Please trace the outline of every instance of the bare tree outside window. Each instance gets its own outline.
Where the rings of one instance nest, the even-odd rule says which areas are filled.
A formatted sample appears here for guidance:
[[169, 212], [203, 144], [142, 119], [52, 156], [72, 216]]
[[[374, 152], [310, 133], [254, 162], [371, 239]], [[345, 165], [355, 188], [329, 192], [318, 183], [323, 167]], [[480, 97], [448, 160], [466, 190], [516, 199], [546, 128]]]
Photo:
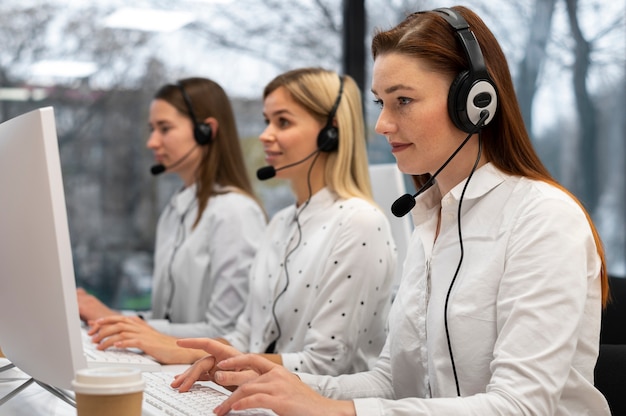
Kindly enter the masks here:
[[[0, 6], [0, 122], [38, 107], [54, 105], [60, 142], [62, 166], [77, 280], [115, 308], [148, 308], [155, 224], [161, 208], [181, 183], [166, 174], [155, 179], [149, 173], [153, 155], [146, 149], [148, 104], [159, 85], [187, 76], [206, 76], [220, 82], [232, 98], [250, 175], [265, 163], [257, 137], [263, 128], [261, 95], [263, 86], [276, 74], [299, 66], [322, 66], [342, 71], [343, 2], [332, 0], [247, 0], [193, 1], [139, 0], [132, 7], [190, 13], [194, 19], [176, 31], [163, 32], [107, 27], [106, 18], [126, 5], [121, 1], [96, 2], [4, 0]], [[523, 114], [543, 161], [555, 177], [578, 196], [592, 213], [607, 248], [610, 273], [626, 276], [626, 124], [622, 111], [626, 102], [626, 4], [596, 0], [515, 0], [499, 1], [475, 0], [463, 3], [483, 16], [502, 44], [512, 69]], [[367, 52], [374, 28], [391, 28], [409, 12], [441, 6], [435, 1], [365, 0], [366, 35], [363, 41]], [[372, 58], [366, 53], [366, 78], [363, 89], [368, 135], [368, 150], [371, 163], [394, 162], [385, 139], [373, 133], [378, 111], [369, 92]], [[280, 181], [254, 182], [270, 214], [292, 201], [287, 184]], [[70, 71], [45, 78], [34, 76], [39, 62], [76, 61], [93, 65], [94, 72], [83, 76], [70, 76]]]

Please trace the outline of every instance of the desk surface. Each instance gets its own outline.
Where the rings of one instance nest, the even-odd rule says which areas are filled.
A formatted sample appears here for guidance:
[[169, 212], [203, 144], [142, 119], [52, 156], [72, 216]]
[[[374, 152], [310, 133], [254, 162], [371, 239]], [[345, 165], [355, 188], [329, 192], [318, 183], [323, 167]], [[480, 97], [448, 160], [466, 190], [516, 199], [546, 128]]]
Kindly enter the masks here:
[[[0, 416], [36, 416], [40, 415], [51, 416], [76, 416], [76, 409], [50, 393], [35, 383], [33, 383], [19, 393], [4, 404], [0, 406]], [[0, 373], [0, 399], [23, 383], [27, 381], [30, 377], [15, 367]], [[175, 365], [173, 366], [164, 366], [164, 371], [179, 373], [189, 366]], [[11, 363], [5, 358], [0, 358], [0, 368]]]

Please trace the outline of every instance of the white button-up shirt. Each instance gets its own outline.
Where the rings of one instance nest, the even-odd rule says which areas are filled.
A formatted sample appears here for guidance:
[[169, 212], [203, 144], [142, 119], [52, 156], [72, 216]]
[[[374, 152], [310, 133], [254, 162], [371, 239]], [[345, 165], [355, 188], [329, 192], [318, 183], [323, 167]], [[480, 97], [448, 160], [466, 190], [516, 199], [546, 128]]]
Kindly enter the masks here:
[[[354, 400], [358, 415], [587, 415], [592, 416], [611, 415], [605, 399], [593, 385], [593, 373], [598, 351], [601, 309], [600, 261], [589, 225], [582, 209], [564, 192], [546, 183], [507, 175], [488, 164], [474, 173], [462, 202], [462, 237], [464, 253], [462, 264], [451, 291], [447, 310], [449, 337], [462, 398], [457, 397], [444, 322], [445, 300], [461, 255], [457, 222], [458, 203], [465, 181], [442, 198], [435, 186], [418, 198], [413, 215], [416, 226], [407, 254], [400, 288], [389, 316], [389, 336], [375, 369], [371, 372], [331, 379], [303, 376], [304, 380], [327, 395], [338, 398], [370, 397]], [[441, 213], [440, 232], [435, 242], [435, 234], [439, 209]]]
[[248, 294], [248, 277], [251, 265], [266, 226], [265, 217], [259, 205], [251, 198], [239, 192], [232, 192], [211, 196], [198, 224], [192, 230], [197, 214], [196, 186], [192, 185], [174, 195], [160, 216], [157, 229], [153, 278], [151, 325], [161, 332], [179, 337], [218, 337], [233, 330], [237, 319], [243, 310]]
[[309, 203], [298, 208], [290, 206], [277, 213], [270, 222], [262, 245], [255, 260], [251, 275], [250, 298], [234, 332], [225, 337], [234, 347], [247, 352], [263, 352], [279, 335], [275, 350], [280, 353], [285, 367], [294, 371], [303, 371], [321, 374], [337, 374], [364, 370], [375, 361], [382, 348], [385, 338], [385, 323], [390, 304], [390, 292], [396, 266], [396, 251], [388, 222], [384, 214], [369, 202], [358, 198], [342, 199], [325, 187], [313, 196]]

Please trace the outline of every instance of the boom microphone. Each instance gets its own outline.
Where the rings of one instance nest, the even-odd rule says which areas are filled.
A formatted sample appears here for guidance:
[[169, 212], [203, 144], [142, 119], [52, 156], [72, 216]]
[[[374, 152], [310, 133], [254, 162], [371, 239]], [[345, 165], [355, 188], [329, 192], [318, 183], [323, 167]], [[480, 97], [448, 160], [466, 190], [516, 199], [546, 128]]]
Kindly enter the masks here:
[[153, 165], [150, 169], [151, 174], [155, 176], [161, 174], [167, 170], [175, 167], [182, 163], [193, 151], [197, 146], [198, 145], [194, 145], [188, 152], [172, 164], [169, 166], [167, 166], [163, 164], [159, 164]]
[[266, 166], [257, 170], [257, 171], [256, 175], [259, 180], [266, 180], [271, 178], [275, 176], [276, 174], [276, 169], [272, 166]]
[[463, 147], [471, 137], [474, 134], [480, 130], [483, 126], [484, 121], [489, 117], [489, 111], [483, 110], [481, 113], [481, 118], [474, 128], [459, 146], [437, 171], [429, 178], [427, 182], [423, 184], [415, 194], [405, 194], [400, 197], [392, 204], [391, 211], [396, 217], [401, 217], [407, 214], [416, 204], [415, 198], [431, 186], [437, 176]]
[[151, 174], [155, 176], [160, 174], [166, 171], [167, 168], [162, 164], [156, 164], [158, 165], [153, 165], [150, 169]]
[[272, 166], [266, 166], [258, 169], [256, 175], [259, 180], [266, 180], [271, 178], [275, 176], [278, 171], [292, 167], [300, 164], [304, 162], [309, 159], [321, 150], [317, 149], [315, 151], [303, 159], [299, 161], [292, 163], [276, 169]]

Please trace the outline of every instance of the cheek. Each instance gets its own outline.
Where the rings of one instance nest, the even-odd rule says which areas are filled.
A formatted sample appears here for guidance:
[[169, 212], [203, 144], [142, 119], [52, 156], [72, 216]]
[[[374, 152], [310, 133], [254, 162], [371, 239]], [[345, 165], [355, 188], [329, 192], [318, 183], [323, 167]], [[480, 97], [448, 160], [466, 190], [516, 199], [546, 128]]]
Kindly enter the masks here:
[[308, 128], [306, 129], [300, 129], [287, 132], [279, 139], [279, 141], [283, 150], [295, 155], [297, 154], [308, 155], [317, 149], [317, 138], [320, 131], [314, 128]]

